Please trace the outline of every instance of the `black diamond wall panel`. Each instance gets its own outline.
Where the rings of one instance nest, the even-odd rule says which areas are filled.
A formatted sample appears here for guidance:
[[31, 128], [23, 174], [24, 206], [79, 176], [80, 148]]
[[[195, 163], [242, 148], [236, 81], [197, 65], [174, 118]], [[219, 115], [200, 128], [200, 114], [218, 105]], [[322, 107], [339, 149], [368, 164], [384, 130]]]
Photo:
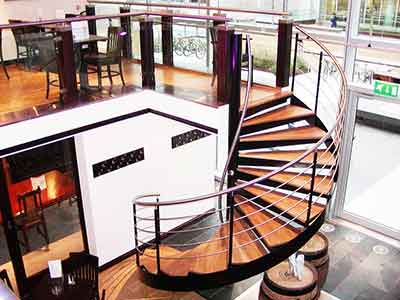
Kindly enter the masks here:
[[172, 137], [172, 147], [173, 149], [187, 144], [211, 135], [212, 134], [196, 129], [185, 133]]
[[144, 160], [145, 159], [144, 154], [144, 148], [141, 148], [118, 156], [117, 156], [101, 162], [97, 163], [93, 165], [93, 175], [95, 178], [109, 173], [125, 167]]

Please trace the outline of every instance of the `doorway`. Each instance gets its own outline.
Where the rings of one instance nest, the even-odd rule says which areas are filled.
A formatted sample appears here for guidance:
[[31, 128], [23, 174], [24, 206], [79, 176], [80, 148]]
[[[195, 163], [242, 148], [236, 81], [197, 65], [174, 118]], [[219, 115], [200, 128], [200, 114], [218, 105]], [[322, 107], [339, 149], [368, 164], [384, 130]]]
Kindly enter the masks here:
[[346, 143], [348, 147], [343, 156], [349, 158], [344, 160], [342, 177], [347, 180], [341, 180], [336, 205], [336, 215], [394, 238], [400, 239], [400, 219], [398, 215], [398, 185], [400, 174], [400, 102], [375, 96], [374, 97], [352, 94], [350, 98], [349, 118], [347, 124]]
[[88, 249], [77, 167], [74, 140], [71, 138], [1, 157], [1, 165], [3, 190], [6, 194], [2, 194], [2, 220], [9, 220], [10, 226], [5, 226], [0, 234], [11, 238], [6, 243], [2, 237], [0, 252], [13, 252], [11, 261], [7, 256], [0, 256], [0, 270], [7, 269], [13, 275], [12, 270], [20, 270], [16, 276], [11, 276], [13, 285], [18, 287], [21, 294], [25, 294], [29, 288], [35, 281], [47, 273], [48, 261], [56, 259], [62, 260], [68, 257], [70, 252], [80, 252]]

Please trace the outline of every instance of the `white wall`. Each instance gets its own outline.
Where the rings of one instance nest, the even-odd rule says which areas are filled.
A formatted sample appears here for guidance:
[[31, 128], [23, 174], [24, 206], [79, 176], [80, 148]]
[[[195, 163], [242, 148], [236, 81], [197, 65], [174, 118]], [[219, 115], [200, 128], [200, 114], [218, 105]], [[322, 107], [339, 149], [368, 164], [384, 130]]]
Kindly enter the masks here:
[[[152, 114], [148, 114], [86, 132], [76, 137], [78, 163], [82, 190], [86, 224], [88, 232], [90, 251], [99, 257], [101, 265], [135, 248], [134, 242], [132, 201], [135, 196], [143, 194], [156, 192], [161, 194], [160, 201], [171, 200], [210, 193], [214, 191], [214, 183], [216, 139], [215, 135], [204, 138], [175, 149], [171, 149], [171, 137], [194, 129], [185, 124]], [[99, 162], [142, 147], [144, 147], [145, 160], [107, 174], [94, 178], [92, 169], [92, 165]], [[161, 209], [161, 217], [168, 217], [198, 214], [207, 211], [215, 206], [211, 200], [188, 206], [166, 207]], [[166, 231], [175, 227], [186, 220], [162, 222], [161, 230]], [[153, 216], [153, 209], [139, 212], [143, 216]], [[155, 237], [141, 234], [141, 239], [149, 240]]]
[[[8, 1], [0, 0], [0, 24], [4, 24], [8, 23], [8, 19], [21, 19], [29, 21], [31, 20], [48, 19], [54, 19], [56, 16], [56, 11], [60, 9], [68, 13], [74, 13], [82, 11], [87, 3], [87, 0], [30, 0]], [[16, 58], [15, 42], [10, 30], [3, 31], [3, 52], [5, 60]]]
[[[132, 199], [139, 194], [151, 192], [158, 192], [162, 194], [161, 201], [207, 194], [214, 191], [214, 177], [217, 167], [222, 165], [226, 157], [226, 138], [218, 137], [218, 142], [215, 134], [172, 150], [171, 145], [171, 137], [191, 130], [194, 127], [150, 113], [79, 134], [75, 136], [84, 209], [91, 252], [99, 256], [101, 265], [125, 253], [133, 248]], [[226, 106], [218, 109], [150, 91], [144, 91], [127, 96], [72, 109], [30, 120], [0, 127], [0, 150], [26, 143], [116, 117], [149, 108], [194, 122], [218, 129], [219, 134], [226, 135], [228, 111]], [[92, 164], [96, 163], [142, 147], [145, 147], [145, 160], [103, 176], [93, 178]], [[214, 200], [178, 209], [161, 209], [161, 216], [196, 214], [214, 207]], [[162, 229], [167, 230], [177, 226], [180, 222], [171, 222], [163, 225]]]

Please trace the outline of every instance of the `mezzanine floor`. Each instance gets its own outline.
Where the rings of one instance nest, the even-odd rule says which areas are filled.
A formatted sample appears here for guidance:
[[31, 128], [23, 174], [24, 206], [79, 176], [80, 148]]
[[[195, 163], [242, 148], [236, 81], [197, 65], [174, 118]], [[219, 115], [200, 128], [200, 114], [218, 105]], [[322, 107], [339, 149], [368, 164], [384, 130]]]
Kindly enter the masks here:
[[[58, 97], [58, 87], [51, 87], [49, 99], [46, 99], [45, 76], [45, 72], [25, 70], [23, 66], [10, 65], [8, 69], [10, 76], [10, 80], [8, 80], [0, 73], [0, 125], [4, 125], [15, 122], [37, 117], [62, 110]], [[169, 94], [186, 100], [196, 102], [215, 107], [220, 105], [217, 98], [217, 82], [211, 87], [212, 77], [210, 74], [159, 65], [156, 68], [156, 92]], [[98, 101], [102, 101], [135, 92], [141, 89], [141, 68], [139, 62], [133, 61], [124, 61], [123, 67], [126, 86], [122, 86], [119, 77], [114, 78], [114, 86], [110, 86], [108, 79], [103, 79], [103, 90], [100, 92], [94, 92], [90, 94], [80, 95], [79, 102], [75, 105], [82, 105]], [[277, 92], [275, 88], [259, 85], [254, 85], [251, 94], [250, 100], [255, 100], [267, 97]], [[89, 75], [89, 84], [95, 86], [97, 83], [96, 74]], [[246, 92], [243, 84], [242, 93]]]

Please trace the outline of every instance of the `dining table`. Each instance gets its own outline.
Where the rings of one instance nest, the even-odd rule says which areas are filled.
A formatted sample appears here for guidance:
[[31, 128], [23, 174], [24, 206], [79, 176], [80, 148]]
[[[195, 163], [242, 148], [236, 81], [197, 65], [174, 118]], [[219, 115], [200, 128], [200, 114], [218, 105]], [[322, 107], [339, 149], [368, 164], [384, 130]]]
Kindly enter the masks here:
[[57, 294], [54, 290], [55, 283], [54, 285], [55, 280], [50, 278], [48, 274], [45, 274], [38, 282], [33, 288], [32, 286], [31, 295], [33, 300], [72, 300], [76, 299], [83, 300], [92, 300], [94, 296], [93, 293], [93, 282], [88, 280], [75, 278], [72, 285], [69, 279], [68, 281], [68, 276], [65, 276], [59, 280], [57, 280], [57, 284], [62, 287]]

